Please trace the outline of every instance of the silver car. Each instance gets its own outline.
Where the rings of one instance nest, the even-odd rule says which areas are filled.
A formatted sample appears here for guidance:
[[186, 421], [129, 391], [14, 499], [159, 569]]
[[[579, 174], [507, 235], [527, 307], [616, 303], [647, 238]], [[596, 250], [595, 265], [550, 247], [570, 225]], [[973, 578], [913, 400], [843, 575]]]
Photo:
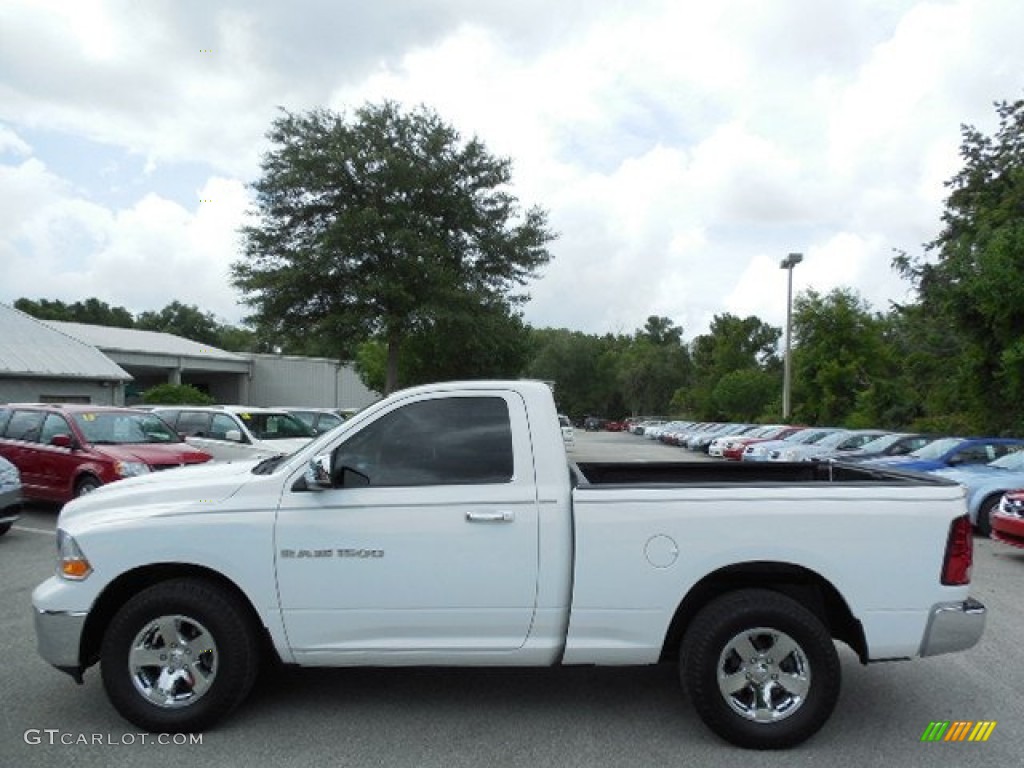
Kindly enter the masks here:
[[0, 535], [5, 534], [19, 517], [19, 512], [22, 500], [22, 489], [19, 471], [11, 462], [0, 456]]

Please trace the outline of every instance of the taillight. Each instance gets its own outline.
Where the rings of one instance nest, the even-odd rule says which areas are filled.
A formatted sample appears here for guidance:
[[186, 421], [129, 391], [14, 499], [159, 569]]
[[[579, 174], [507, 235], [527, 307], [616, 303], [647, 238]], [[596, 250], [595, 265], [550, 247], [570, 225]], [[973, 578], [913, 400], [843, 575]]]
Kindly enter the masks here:
[[949, 586], [969, 585], [973, 560], [973, 543], [972, 528], [969, 517], [965, 515], [952, 521], [950, 528], [942, 569], [941, 584]]

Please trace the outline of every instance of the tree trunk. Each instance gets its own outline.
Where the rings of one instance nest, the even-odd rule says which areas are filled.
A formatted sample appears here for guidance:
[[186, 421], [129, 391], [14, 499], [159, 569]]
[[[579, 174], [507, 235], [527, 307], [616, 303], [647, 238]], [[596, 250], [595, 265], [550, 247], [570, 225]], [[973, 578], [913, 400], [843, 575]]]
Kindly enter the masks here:
[[394, 392], [398, 387], [398, 360], [401, 337], [399, 333], [393, 331], [389, 331], [387, 337], [387, 357], [385, 387], [385, 396]]

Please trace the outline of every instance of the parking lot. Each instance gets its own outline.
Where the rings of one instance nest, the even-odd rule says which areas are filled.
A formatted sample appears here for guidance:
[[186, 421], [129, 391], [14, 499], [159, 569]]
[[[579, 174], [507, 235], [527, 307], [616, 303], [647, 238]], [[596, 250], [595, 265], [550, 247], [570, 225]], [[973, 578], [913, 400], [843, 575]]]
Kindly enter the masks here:
[[[843, 652], [843, 691], [833, 718], [811, 742], [785, 753], [750, 754], [721, 742], [702, 725], [679, 687], [674, 667], [529, 670], [418, 669], [280, 670], [264, 677], [251, 698], [219, 727], [196, 739], [180, 736], [163, 743], [123, 722], [106, 700], [96, 668], [87, 671], [84, 687], [45, 664], [36, 653], [30, 602], [31, 590], [53, 571], [55, 508], [32, 507], [0, 542], [0, 641], [5, 652], [0, 678], [0, 766], [142, 766], [166, 764], [396, 766], [729, 766], [755, 763], [759, 766], [1019, 766], [1024, 748], [1024, 666], [1020, 665], [1024, 612], [1019, 594], [1024, 574], [1024, 551], [977, 539], [973, 594], [990, 609], [987, 632], [979, 645], [968, 652], [909, 662], [861, 666], [851, 653]], [[709, 460], [627, 434], [577, 432], [573, 456], [581, 460]], [[923, 743], [919, 740], [930, 721], [997, 721], [990, 739], [983, 743]]]

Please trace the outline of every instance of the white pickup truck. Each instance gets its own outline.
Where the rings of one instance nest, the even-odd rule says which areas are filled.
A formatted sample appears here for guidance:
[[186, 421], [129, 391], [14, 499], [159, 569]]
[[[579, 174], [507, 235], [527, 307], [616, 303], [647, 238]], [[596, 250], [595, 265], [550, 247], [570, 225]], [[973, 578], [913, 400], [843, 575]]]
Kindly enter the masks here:
[[406, 665], [493, 666], [679, 664], [681, 679], [703, 721], [725, 740], [750, 748], [782, 748], [802, 742], [824, 725], [838, 698], [841, 670], [834, 641], [846, 643], [865, 662], [927, 656], [970, 648], [982, 635], [986, 609], [968, 596], [973, 545], [962, 488], [953, 482], [839, 464], [568, 463], [551, 391], [544, 383], [491, 381], [430, 385], [402, 391], [365, 410], [293, 455], [268, 460], [185, 468], [122, 481], [65, 505], [58, 520], [58, 571], [32, 594], [39, 650], [47, 661], [82, 682], [83, 670], [99, 661], [107, 695], [124, 718], [149, 731], [205, 730], [242, 701], [266, 659], [305, 666]]

